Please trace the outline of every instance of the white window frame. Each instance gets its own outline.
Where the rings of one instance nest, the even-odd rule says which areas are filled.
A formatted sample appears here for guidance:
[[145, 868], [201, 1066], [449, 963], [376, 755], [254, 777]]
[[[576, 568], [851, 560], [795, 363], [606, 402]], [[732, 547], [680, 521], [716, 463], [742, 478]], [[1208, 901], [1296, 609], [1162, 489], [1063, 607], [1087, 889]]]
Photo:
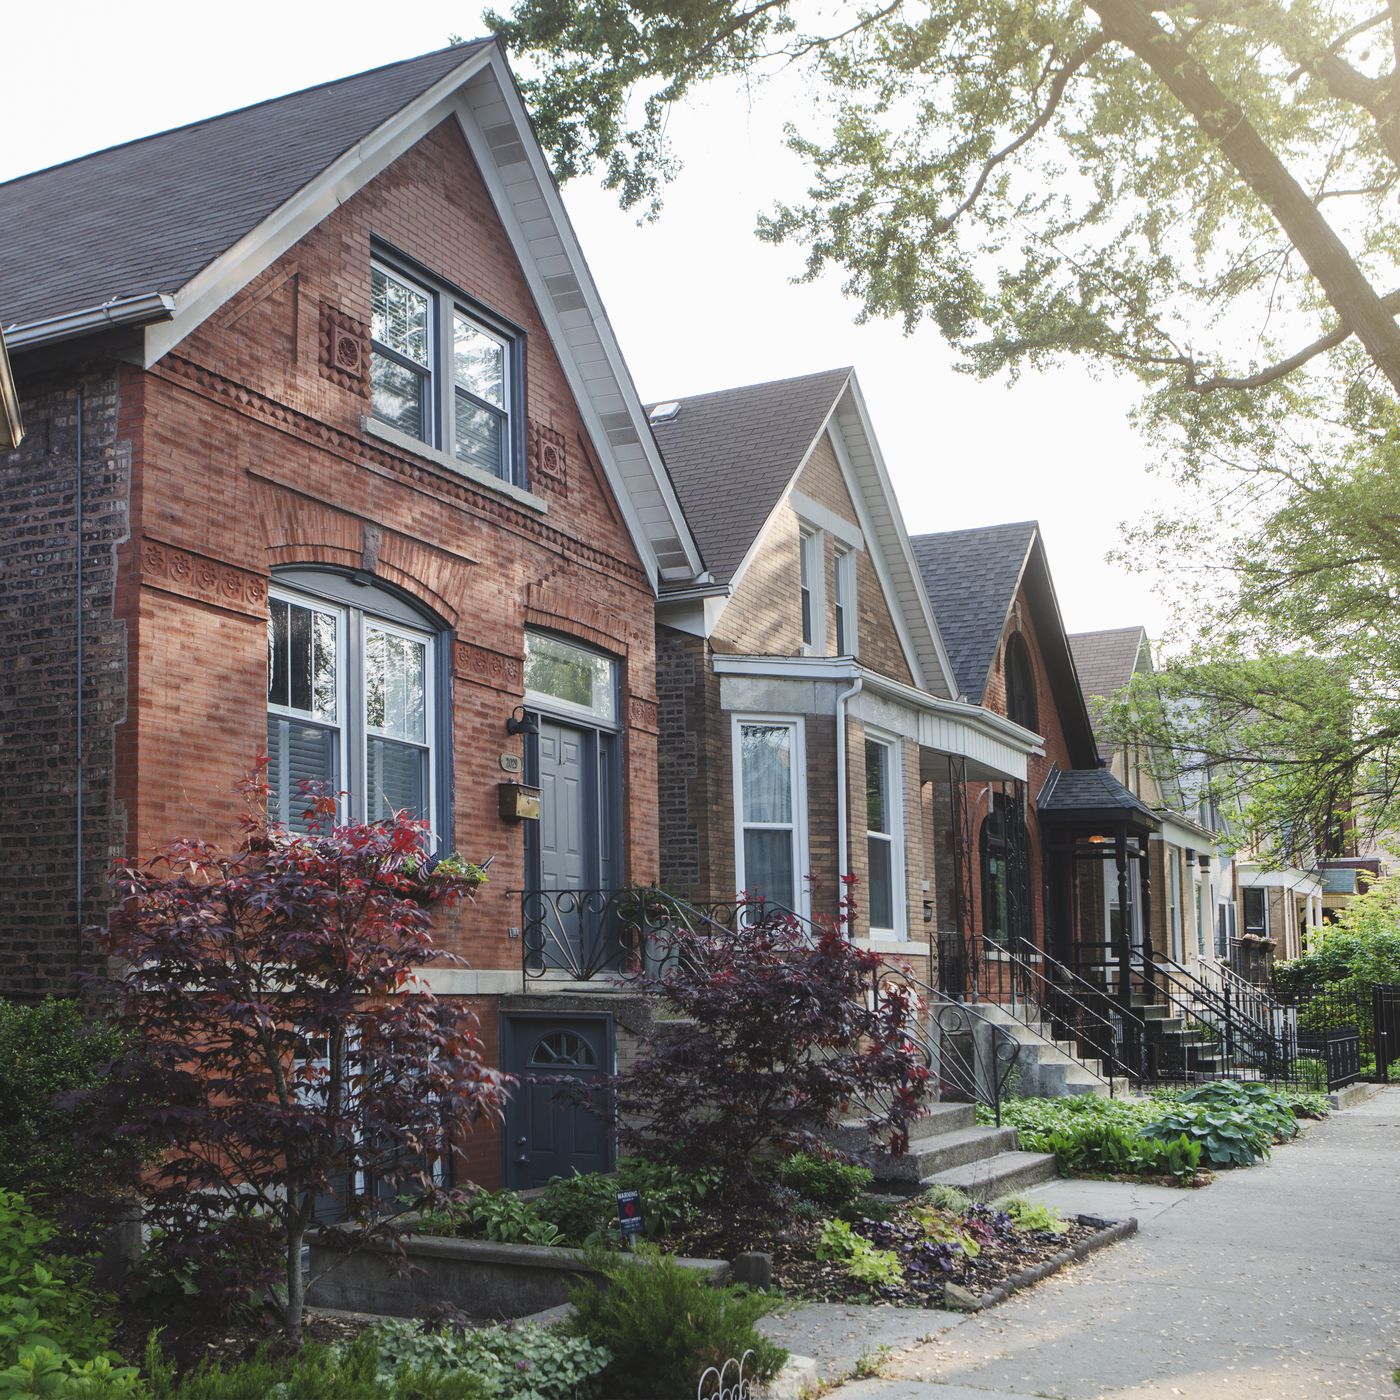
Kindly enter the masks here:
[[596, 708], [579, 705], [571, 701], [525, 687], [525, 708], [582, 720], [601, 730], [616, 731], [621, 728], [620, 710], [621, 706], [619, 664], [616, 658], [571, 637], [556, 634], [540, 628], [527, 628], [525, 647], [527, 661], [529, 637], [534, 635], [563, 644], [591, 657], [605, 661], [610, 667], [611, 716], [604, 715]]
[[[1141, 873], [1138, 859], [1130, 855], [1127, 870], [1131, 918], [1129, 933], [1130, 944], [1135, 950], [1143, 946], [1141, 894]], [[1103, 934], [1105, 943], [1111, 944], [1113, 940], [1111, 917], [1118, 898], [1118, 876], [1116, 860], [1106, 859], [1102, 861], [1104, 873], [1104, 887]]]
[[834, 603], [836, 622], [836, 655], [857, 655], [858, 645], [856, 553], [849, 546], [838, 543], [834, 549]]
[[1182, 886], [1180, 850], [1166, 845], [1163, 850], [1169, 867], [1168, 882], [1169, 905], [1168, 910], [1168, 935], [1172, 945], [1171, 957], [1183, 963], [1187, 961], [1185, 945], [1181, 895]]
[[[869, 840], [872, 836], [889, 842], [891, 846], [891, 869], [893, 926], [886, 928], [869, 923], [870, 938], [904, 941], [908, 940], [908, 897], [906, 885], [905, 832], [903, 789], [902, 745], [896, 736], [866, 728], [863, 741], [880, 746], [886, 752], [885, 779], [887, 785], [886, 798], [892, 830], [888, 833], [871, 832], [868, 826], [868, 808], [862, 803], [862, 810], [867, 813], [866, 824], [867, 853]], [[863, 903], [868, 915], [873, 905], [868, 896]]]
[[808, 844], [805, 723], [801, 716], [744, 713], [734, 715], [731, 722], [732, 800], [734, 831], [736, 890], [741, 895], [748, 889], [744, 861], [744, 834], [746, 829], [781, 830], [786, 824], [745, 822], [743, 813], [742, 726], [787, 727], [792, 733], [793, 757], [791, 781], [794, 900], [793, 912], [804, 918], [809, 918], [809, 849]]
[[[425, 434], [419, 440], [401, 432], [397, 425], [375, 416], [371, 405], [368, 421], [406, 441], [418, 441], [444, 455], [465, 474], [485, 477], [522, 490], [528, 489], [528, 472], [522, 447], [523, 399], [523, 372], [518, 361], [523, 352], [524, 332], [485, 309], [475, 307], [446, 285], [401, 270], [389, 257], [373, 255], [370, 268], [428, 298], [428, 351]], [[493, 406], [457, 384], [454, 353], [455, 324], [458, 317], [502, 347], [502, 407]], [[456, 402], [459, 394], [502, 418], [504, 476], [456, 456]], [[384, 353], [397, 361], [406, 358], [371, 338], [371, 354]]]
[[[357, 747], [358, 772], [367, 778], [370, 729], [367, 719], [364, 670], [366, 622], [382, 631], [407, 638], [424, 645], [425, 743], [419, 746], [426, 753], [428, 835], [430, 848], [439, 844], [439, 804], [438, 775], [439, 745], [437, 699], [437, 639], [429, 629], [416, 629], [382, 617], [371, 608], [353, 608], [331, 599], [275, 584], [269, 588], [269, 599], [333, 615], [337, 624], [337, 659], [336, 692], [338, 743], [338, 787], [349, 794], [339, 800], [339, 820], [366, 820], [370, 808], [369, 793], [353, 791], [350, 746], [353, 741]], [[268, 701], [266, 713], [283, 718], [331, 727], [302, 711]], [[351, 676], [352, 653], [360, 674]], [[353, 649], [350, 644], [352, 620], [356, 627]], [[413, 742], [385, 735], [394, 742]]]
[[800, 596], [806, 594], [810, 636], [804, 634], [801, 639], [805, 654], [826, 655], [826, 630], [824, 580], [824, 566], [825, 552], [823, 531], [802, 522], [799, 526], [799, 582]]

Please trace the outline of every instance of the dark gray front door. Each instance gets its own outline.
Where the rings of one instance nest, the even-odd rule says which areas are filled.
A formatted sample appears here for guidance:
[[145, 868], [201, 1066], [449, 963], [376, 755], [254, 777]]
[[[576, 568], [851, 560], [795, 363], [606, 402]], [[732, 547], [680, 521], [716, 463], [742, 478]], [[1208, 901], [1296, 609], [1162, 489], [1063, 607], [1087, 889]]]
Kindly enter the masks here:
[[611, 1070], [611, 1019], [604, 1016], [562, 1017], [506, 1014], [504, 1028], [505, 1068], [520, 1080], [509, 1101], [505, 1122], [506, 1144], [505, 1185], [515, 1190], [544, 1185], [554, 1176], [612, 1170], [613, 1145], [604, 1092], [600, 1087], [583, 1099], [571, 1091], [578, 1084], [586, 1086]]
[[581, 889], [597, 887], [596, 784], [593, 735], [589, 731], [541, 719], [539, 739], [539, 785], [541, 789], [541, 813], [539, 827], [539, 889]]

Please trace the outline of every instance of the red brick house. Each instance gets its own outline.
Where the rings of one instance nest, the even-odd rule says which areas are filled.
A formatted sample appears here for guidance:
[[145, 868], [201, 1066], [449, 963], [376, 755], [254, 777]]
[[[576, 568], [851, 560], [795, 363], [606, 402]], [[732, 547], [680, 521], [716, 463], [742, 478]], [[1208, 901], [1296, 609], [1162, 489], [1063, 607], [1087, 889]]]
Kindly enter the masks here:
[[[659, 875], [654, 605], [658, 589], [694, 581], [703, 566], [500, 47], [486, 41], [424, 55], [89, 156], [0, 185], [0, 299], [29, 437], [0, 460], [7, 503], [0, 636], [6, 704], [0, 708], [6, 894], [0, 912], [0, 995], [67, 993], [93, 957], [81, 929], [104, 916], [104, 867], [116, 853], [145, 853], [180, 835], [236, 836], [238, 778], [266, 748], [280, 815], [295, 822], [298, 778], [328, 778], [347, 791], [347, 811], [372, 818], [406, 806], [428, 818], [440, 849], [494, 862], [476, 904], [444, 917], [440, 940], [470, 964], [432, 977], [439, 993], [469, 999], [505, 1068], [607, 1069], [619, 1032], [606, 998], [549, 997], [589, 932], [577, 916], [532, 949], [541, 978], [526, 978], [521, 891], [616, 888]], [[475, 1181], [521, 1183], [609, 1162], [611, 1147], [586, 1115], [557, 1114], [519, 1095], [502, 1138], [472, 1137], [465, 1169]], [[541, 791], [538, 819], [518, 819], [520, 781]]]
[[934, 907], [949, 897], [936, 870], [948, 835], [947, 806], [934, 800], [950, 777], [1023, 784], [1039, 759], [1040, 743], [1030, 730], [988, 709], [961, 701], [947, 651], [925, 592], [856, 376], [842, 369], [656, 404], [651, 424], [711, 572], [702, 582], [664, 585], [658, 607], [657, 650], [662, 752], [659, 806], [663, 878], [673, 890], [696, 901], [726, 903], [743, 891], [807, 917], [832, 917], [843, 875], [856, 876], [858, 913], [851, 932], [862, 943], [906, 958], [927, 977], [933, 961]]

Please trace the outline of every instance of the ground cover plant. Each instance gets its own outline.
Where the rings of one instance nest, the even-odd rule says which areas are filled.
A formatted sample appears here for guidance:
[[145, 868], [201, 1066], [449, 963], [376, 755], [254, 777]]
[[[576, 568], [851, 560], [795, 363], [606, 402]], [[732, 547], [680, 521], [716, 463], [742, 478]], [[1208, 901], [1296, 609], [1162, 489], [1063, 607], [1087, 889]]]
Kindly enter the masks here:
[[1183, 1135], [1199, 1145], [1202, 1163], [1211, 1167], [1248, 1166], [1268, 1155], [1273, 1144], [1289, 1140], [1299, 1132], [1297, 1117], [1288, 1103], [1263, 1084], [1215, 1081], [1181, 1092], [1144, 1131], [1154, 1136]]

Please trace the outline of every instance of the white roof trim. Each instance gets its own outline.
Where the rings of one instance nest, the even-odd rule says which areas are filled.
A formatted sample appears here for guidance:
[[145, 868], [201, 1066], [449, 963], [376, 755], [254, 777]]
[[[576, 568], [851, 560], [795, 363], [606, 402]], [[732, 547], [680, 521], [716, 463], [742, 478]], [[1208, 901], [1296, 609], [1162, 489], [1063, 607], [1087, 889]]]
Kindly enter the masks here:
[[[490, 191], [654, 590], [665, 580], [690, 581], [704, 568], [590, 273], [501, 50], [494, 44], [473, 51], [458, 66], [338, 159], [174, 294], [174, 314], [169, 321], [146, 329], [145, 364], [149, 367], [447, 116], [456, 116]], [[521, 206], [532, 206], [528, 235]]]

